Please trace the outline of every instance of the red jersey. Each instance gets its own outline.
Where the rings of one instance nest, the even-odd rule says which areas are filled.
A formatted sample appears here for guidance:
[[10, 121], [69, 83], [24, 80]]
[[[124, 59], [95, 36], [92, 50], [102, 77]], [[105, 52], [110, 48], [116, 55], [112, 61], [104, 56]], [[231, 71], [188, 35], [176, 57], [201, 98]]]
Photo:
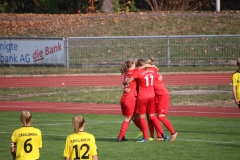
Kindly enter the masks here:
[[[131, 89], [129, 93], [124, 92], [122, 95], [122, 98], [136, 97], [137, 95], [136, 91], [136, 87], [137, 83], [135, 79], [134, 81], [133, 81], [129, 84], [128, 85], [124, 85], [124, 89], [126, 88]], [[128, 70], [128, 71], [124, 73], [124, 81], [127, 81], [131, 76], [132, 78], [133, 73], [137, 70], [135, 69], [133, 70]]]
[[168, 93], [168, 91], [163, 82], [163, 81], [158, 80], [158, 78], [159, 74], [158, 73], [157, 77], [154, 82], [154, 88], [155, 94], [160, 95], [164, 95], [162, 94]]
[[138, 80], [139, 91], [138, 94], [138, 99], [143, 99], [150, 98], [155, 96], [154, 89], [154, 80], [157, 75], [157, 71], [156, 68], [150, 68], [146, 69], [137, 69], [132, 76], [133, 78]]

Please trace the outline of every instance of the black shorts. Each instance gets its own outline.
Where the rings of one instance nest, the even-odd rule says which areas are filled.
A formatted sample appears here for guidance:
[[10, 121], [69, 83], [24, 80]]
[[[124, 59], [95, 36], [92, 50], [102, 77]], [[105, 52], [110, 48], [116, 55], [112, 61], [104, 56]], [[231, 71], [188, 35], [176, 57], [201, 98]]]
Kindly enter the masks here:
[[238, 106], [239, 108], [240, 110], [240, 100]]

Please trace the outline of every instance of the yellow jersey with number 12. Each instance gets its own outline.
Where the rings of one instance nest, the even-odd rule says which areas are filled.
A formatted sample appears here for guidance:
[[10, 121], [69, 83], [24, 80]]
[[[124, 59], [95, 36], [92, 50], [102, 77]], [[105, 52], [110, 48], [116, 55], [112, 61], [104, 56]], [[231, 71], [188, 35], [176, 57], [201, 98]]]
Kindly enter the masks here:
[[12, 143], [14, 143], [16, 148], [16, 159], [14, 160], [28, 160], [39, 159], [40, 155], [39, 149], [42, 148], [42, 137], [41, 132], [39, 129], [29, 126], [27, 127], [22, 127], [14, 131], [11, 138]]
[[81, 132], [77, 133], [74, 133], [70, 135], [67, 137], [63, 155], [64, 157], [68, 157], [71, 160], [83, 160], [81, 159], [88, 160], [92, 160], [92, 156], [98, 155], [97, 154], [97, 149], [95, 141], [95, 137], [93, 135], [86, 132]]

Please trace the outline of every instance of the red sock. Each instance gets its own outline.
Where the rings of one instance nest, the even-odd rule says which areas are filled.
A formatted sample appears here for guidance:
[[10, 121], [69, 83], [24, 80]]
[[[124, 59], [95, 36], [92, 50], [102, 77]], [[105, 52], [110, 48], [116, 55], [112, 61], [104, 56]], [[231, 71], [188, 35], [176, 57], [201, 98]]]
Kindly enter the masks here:
[[139, 121], [139, 117], [138, 119], [134, 120], [133, 121], [136, 126], [141, 130], [141, 126]]
[[129, 122], [127, 121], [123, 121], [120, 131], [118, 138], [121, 139], [122, 139], [122, 138], [125, 134], [128, 128], [129, 124]]
[[152, 116], [148, 119], [151, 120], [153, 122], [154, 126], [156, 129], [157, 133], [159, 137], [163, 137], [159, 135], [162, 135], [164, 132], [160, 123], [159, 122], [158, 118], [156, 116]]
[[148, 128], [147, 123], [145, 119], [146, 118], [139, 118], [139, 122], [140, 124], [142, 129], [141, 130], [143, 134], [143, 138], [146, 140], [148, 140]]
[[164, 116], [165, 117], [158, 117], [158, 118], [170, 132], [172, 134], [176, 133], [175, 132], [175, 131], [172, 125], [168, 119]]
[[150, 133], [150, 137], [153, 138], [154, 138], [154, 125], [151, 120], [148, 120], [148, 125]]

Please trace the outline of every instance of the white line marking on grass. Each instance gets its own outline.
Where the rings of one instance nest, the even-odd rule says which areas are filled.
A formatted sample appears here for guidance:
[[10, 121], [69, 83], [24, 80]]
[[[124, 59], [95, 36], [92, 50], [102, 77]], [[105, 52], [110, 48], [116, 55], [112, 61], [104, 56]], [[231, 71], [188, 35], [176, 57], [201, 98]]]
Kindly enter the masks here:
[[55, 134], [57, 135], [53, 134], [41, 134], [44, 136], [55, 136], [66, 137], [70, 134], [63, 135]]
[[[0, 118], [0, 120], [6, 120], [10, 121], [8, 120], [15, 121], [19, 121], [19, 125], [20, 123], [21, 125], [19, 117], [18, 119], [14, 118]], [[38, 120], [39, 119], [35, 120], [35, 119], [34, 117], [34, 121], [49, 121], [48, 119], [44, 119]], [[52, 122], [56, 121], [57, 122], [61, 122], [58, 120], [51, 120]], [[65, 122], [69, 122], [69, 120], [65, 120]], [[35, 122], [34, 124], [36, 124]], [[70, 119], [70, 121], [71, 121], [71, 120]]]
[[67, 124], [68, 125], [72, 123], [54, 123], [52, 124], [33, 124], [36, 125], [40, 125], [47, 126], [60, 125], [66, 125]]
[[[227, 144], [225, 143], [230, 144], [234, 144], [235, 142], [221, 141], [211, 141], [203, 140], [189, 139], [180, 139], [178, 138], [174, 141], [179, 141], [177, 140], [182, 141], [196, 142], [211, 143], [218, 143]], [[109, 138], [112, 139], [116, 139], [116, 137], [96, 137], [98, 136], [95, 137], [96, 139], [101, 138], [107, 138], [105, 139]], [[130, 139], [136, 139], [137, 140], [135, 137], [127, 137]], [[171, 142], [169, 141], [169, 143], [173, 143]]]
[[176, 113], [174, 112], [185, 113], [199, 113], [212, 114], [213, 113], [218, 114], [222, 114], [226, 115], [227, 114], [232, 114], [237, 115], [240, 113], [233, 113], [219, 112], [202, 112], [196, 111], [198, 112], [194, 111], [167, 111], [169, 112]]
[[12, 134], [14, 132], [0, 132], [0, 134]]
[[[88, 125], [103, 124], [120, 124], [123, 122], [121, 121], [114, 121], [110, 122], [100, 121], [88, 121], [87, 123]], [[73, 123], [53, 123], [45, 124], [33, 123], [35, 124], [30, 125], [34, 127], [35, 126], [50, 126], [65, 125], [70, 125]], [[7, 125], [1, 126], [0, 124], [0, 127], [5, 127], [7, 128], [11, 126], [15, 126], [19, 128], [22, 126], [18, 124], [9, 124], [11, 125]]]
[[[66, 135], [52, 134], [41, 134], [44, 136], [49, 136], [47, 135], [52, 136], [66, 136], [64, 137], [68, 136], [66, 133]], [[0, 134], [12, 134], [14, 132], [0, 132]]]
[[[88, 122], [90, 121], [87, 122], [88, 125], [101, 124], [120, 124], [123, 122], [121, 121], [110, 122], [100, 121]], [[32, 126], [37, 125], [47, 125], [45, 126], [50, 125], [70, 125], [73, 123], [56, 123], [50, 124], [52, 123], [48, 124], [35, 124], [37, 123], [33, 124]]]
[[187, 139], [178, 139], [176, 140], [185, 141], [198, 142], [212, 143], [233, 143], [235, 142], [221, 141], [211, 141], [201, 140]]
[[[174, 141], [183, 141], [196, 142], [211, 143], [218, 143], [227, 144], [225, 143], [229, 144], [233, 144], [236, 142], [222, 141], [213, 141], [203, 140], [189, 139], [180, 139], [178, 138]], [[102, 138], [109, 139], [107, 138], [112, 139], [116, 139], [116, 137], [101, 137], [95, 136], [96, 139], [101, 138]], [[135, 137], [127, 137], [130, 139], [136, 139], [137, 140]], [[169, 141], [170, 142], [165, 142], [168, 143], [173, 143]]]
[[237, 124], [231, 123], [233, 124], [224, 123], [226, 124], [222, 123], [213, 123], [199, 122], [194, 123], [188, 122], [184, 123], [172, 122], [172, 124], [185, 125], [197, 125], [202, 126], [200, 125], [207, 126], [205, 125], [210, 126], [223, 126], [232, 127], [236, 127], [240, 126], [240, 124], [235, 123]]
[[[60, 123], [46, 124], [38, 124], [34, 123], [36, 124], [30, 125], [34, 127], [35, 126], [48, 126], [61, 125], [69, 125], [72, 123]], [[19, 128], [22, 126], [20, 125], [5, 125], [2, 127], [16, 126]], [[0, 124], [0, 126], [1, 126], [1, 125]]]
[[[182, 141], [197, 142], [210, 143], [214, 143], [229, 144], [234, 144], [234, 142], [222, 141], [210, 141], [204, 140], [188, 139], [178, 139], [175, 141]], [[44, 136], [54, 136], [67, 137], [69, 134], [64, 135], [54, 134], [41, 134]], [[117, 138], [115, 137], [94, 137], [97, 139], [99, 138], [112, 139]], [[12, 134], [12, 132], [0, 132], [0, 134]], [[134, 137], [130, 137], [130, 139], [134, 139], [136, 137], [132, 138]], [[169, 143], [171, 143], [170, 141]]]

